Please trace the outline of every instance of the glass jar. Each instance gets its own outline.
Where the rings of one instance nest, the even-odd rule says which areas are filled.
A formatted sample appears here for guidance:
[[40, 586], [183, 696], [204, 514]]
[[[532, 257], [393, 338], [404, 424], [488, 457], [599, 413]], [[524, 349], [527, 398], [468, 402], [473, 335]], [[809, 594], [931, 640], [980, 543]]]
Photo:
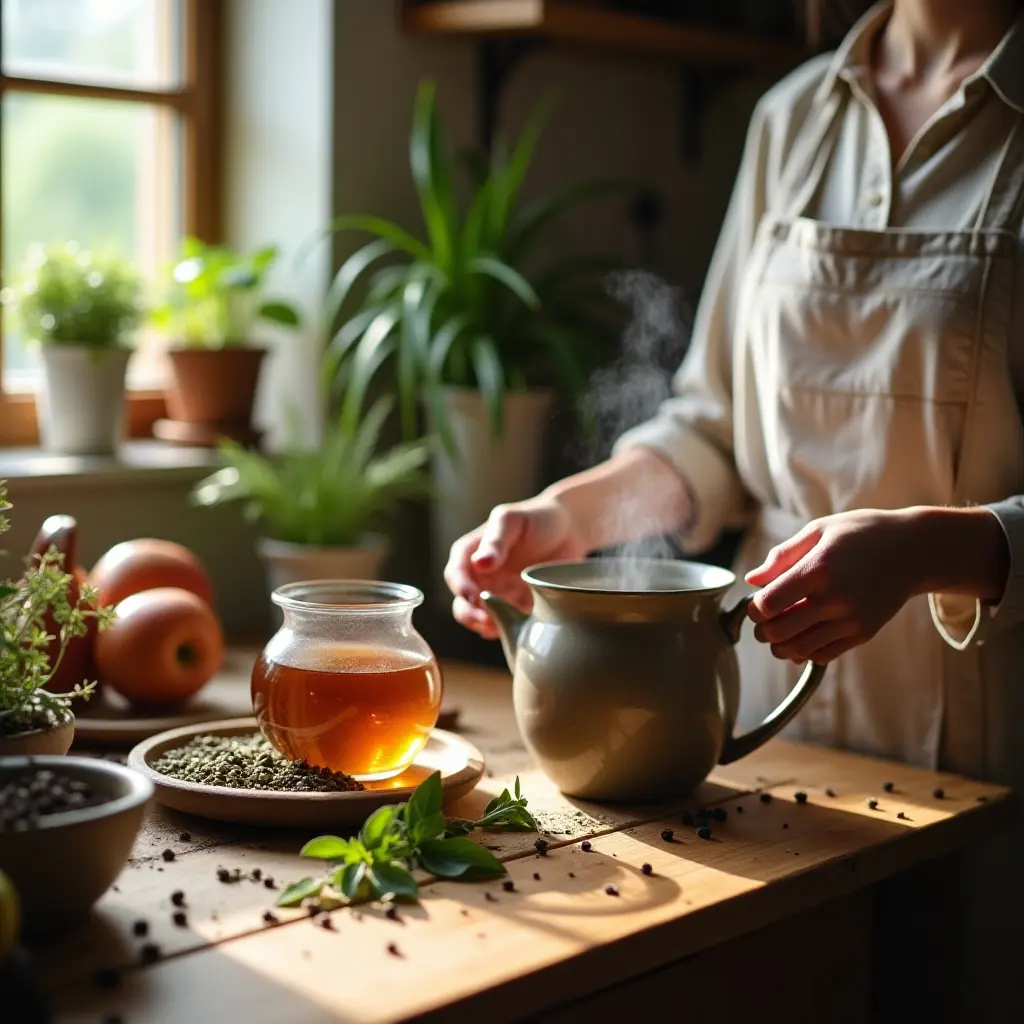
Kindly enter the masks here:
[[412, 611], [423, 602], [423, 594], [414, 587], [395, 583], [360, 581], [318, 581], [289, 584], [274, 591], [271, 599], [283, 612], [283, 625], [265, 647], [252, 673], [252, 701], [259, 725], [271, 744], [288, 759], [305, 759], [309, 764], [347, 773], [362, 781], [386, 780], [408, 768], [423, 747], [439, 715], [443, 680], [433, 652], [412, 625]]

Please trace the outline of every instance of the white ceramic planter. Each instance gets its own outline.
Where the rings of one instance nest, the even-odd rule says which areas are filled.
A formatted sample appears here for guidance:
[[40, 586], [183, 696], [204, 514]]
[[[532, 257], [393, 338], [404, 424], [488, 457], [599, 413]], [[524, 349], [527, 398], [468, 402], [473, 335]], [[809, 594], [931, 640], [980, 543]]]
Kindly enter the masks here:
[[126, 373], [131, 351], [124, 348], [101, 349], [65, 344], [50, 344], [42, 347], [43, 384], [37, 405], [39, 427], [42, 445], [47, 450], [63, 454], [112, 454], [124, 435], [124, 398]]
[[446, 388], [442, 399], [461, 458], [456, 463], [439, 444], [433, 461], [436, 495], [433, 501], [432, 544], [439, 593], [448, 599], [440, 579], [451, 545], [464, 534], [484, 522], [496, 505], [525, 499], [534, 495], [541, 485], [544, 429], [552, 408], [553, 396], [550, 391], [540, 390], [508, 393], [504, 400], [504, 428], [500, 439], [493, 438], [486, 403], [476, 389]]
[[363, 544], [357, 547], [318, 547], [288, 543], [268, 538], [260, 538], [257, 543], [257, 551], [265, 565], [270, 592], [285, 584], [314, 580], [335, 579], [378, 580], [385, 561], [391, 550], [385, 538], [373, 536], [366, 538]]

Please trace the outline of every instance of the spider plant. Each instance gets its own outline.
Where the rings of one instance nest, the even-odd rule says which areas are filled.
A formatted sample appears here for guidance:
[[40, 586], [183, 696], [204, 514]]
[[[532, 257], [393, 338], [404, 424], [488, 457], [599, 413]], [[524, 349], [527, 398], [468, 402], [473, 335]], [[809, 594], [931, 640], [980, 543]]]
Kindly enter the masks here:
[[441, 399], [444, 384], [478, 388], [486, 401], [493, 433], [501, 433], [503, 397], [507, 390], [556, 385], [578, 398], [591, 371], [612, 353], [617, 336], [602, 279], [616, 261], [594, 256], [575, 256], [546, 263], [541, 257], [542, 244], [555, 221], [587, 201], [623, 189], [621, 182], [576, 183], [529, 203], [521, 203], [521, 191], [548, 115], [546, 105], [532, 115], [511, 151], [499, 143], [488, 160], [478, 157], [461, 162], [468, 179], [468, 202], [459, 203], [456, 185], [458, 164], [443, 142], [433, 83], [421, 85], [416, 96], [410, 143], [411, 170], [425, 227], [423, 240], [388, 219], [371, 216], [344, 216], [332, 223], [331, 231], [355, 231], [374, 236], [345, 261], [334, 278], [326, 300], [327, 343], [323, 374], [341, 401], [341, 420], [351, 429], [357, 421], [371, 381], [386, 366], [393, 370], [404, 437], [415, 437], [418, 399], [423, 394], [436, 430], [448, 450], [456, 455]]
[[428, 494], [428, 477], [424, 469], [429, 456], [429, 443], [424, 440], [399, 445], [379, 455], [375, 454], [382, 428], [394, 406], [391, 398], [379, 398], [353, 432], [339, 418], [331, 427], [322, 445], [314, 450], [292, 446], [278, 457], [266, 457], [230, 441], [223, 441], [218, 452], [225, 466], [196, 485], [191, 497], [195, 505], [213, 506], [232, 501], [243, 501], [248, 520], [261, 522], [266, 535], [280, 541], [320, 547], [356, 547], [372, 521], [392, 514], [400, 501]]

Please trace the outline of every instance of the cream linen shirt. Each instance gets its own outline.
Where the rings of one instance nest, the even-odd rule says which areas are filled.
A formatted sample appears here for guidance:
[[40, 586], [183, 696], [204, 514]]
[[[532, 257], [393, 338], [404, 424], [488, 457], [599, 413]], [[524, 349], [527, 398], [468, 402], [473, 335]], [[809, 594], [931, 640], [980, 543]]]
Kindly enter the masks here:
[[[892, 9], [888, 2], [871, 9], [836, 53], [811, 60], [771, 89], [754, 110], [738, 178], [697, 312], [690, 349], [674, 381], [674, 395], [654, 419], [622, 435], [616, 447], [644, 446], [659, 451], [681, 472], [695, 502], [689, 531], [682, 541], [684, 552], [708, 549], [724, 528], [748, 525], [758, 509], [735, 465], [730, 347], [736, 328], [739, 284], [761, 219], [771, 210], [786, 158], [798, 133], [816, 130], [827, 99], [834, 90], [850, 90], [835, 144], [808, 216], [836, 226], [867, 229], [970, 230], [975, 224], [1014, 122], [1024, 114], [1024, 16], [986, 62], [920, 130], [897, 160], [891, 155], [886, 128], [872, 98], [869, 49]], [[983, 609], [978, 602], [934, 596], [930, 601], [935, 624], [948, 643], [961, 649], [1006, 626], [1024, 622], [1024, 496], [1017, 495], [987, 506], [997, 516], [1009, 541], [1011, 564], [1009, 581], [999, 606]], [[1024, 396], [1024, 259], [1017, 268], [1012, 332], [1022, 343], [1011, 346], [1010, 368], [1017, 396]]]

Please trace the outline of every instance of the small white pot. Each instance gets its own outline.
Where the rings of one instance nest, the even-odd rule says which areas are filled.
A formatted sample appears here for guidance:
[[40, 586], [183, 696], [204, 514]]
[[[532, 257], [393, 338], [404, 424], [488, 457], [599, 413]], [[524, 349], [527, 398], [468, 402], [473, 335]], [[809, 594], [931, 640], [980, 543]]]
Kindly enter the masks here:
[[121, 347], [104, 349], [67, 344], [49, 344], [42, 347], [43, 385], [37, 401], [38, 422], [42, 445], [47, 450], [63, 454], [111, 454], [115, 451], [124, 433], [124, 398], [126, 373], [131, 351]]
[[260, 538], [257, 543], [257, 551], [265, 565], [268, 583], [271, 592], [286, 584], [315, 580], [335, 579], [356, 580], [377, 580], [391, 549], [385, 538], [370, 535], [357, 547], [319, 547], [290, 543], [268, 538]]
[[[433, 501], [432, 534], [435, 575], [439, 581], [451, 546], [459, 537], [483, 523], [496, 505], [527, 499], [537, 493], [541, 483], [544, 428], [552, 410], [553, 396], [549, 390], [510, 392], [504, 398], [504, 428], [500, 439], [493, 438], [486, 402], [476, 389], [445, 388], [443, 403], [462, 460], [454, 462], [442, 445], [438, 445], [433, 461], [436, 495]], [[438, 582], [439, 593], [448, 598]]]

